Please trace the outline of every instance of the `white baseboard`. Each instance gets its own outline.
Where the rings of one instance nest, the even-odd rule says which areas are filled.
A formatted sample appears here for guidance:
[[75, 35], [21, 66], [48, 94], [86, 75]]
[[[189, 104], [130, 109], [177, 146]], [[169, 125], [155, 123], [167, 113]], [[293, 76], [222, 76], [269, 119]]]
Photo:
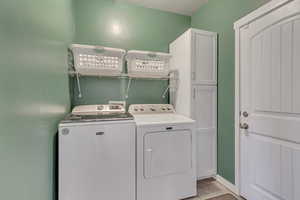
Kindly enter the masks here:
[[204, 173], [200, 173], [202, 174], [198, 175], [197, 180], [202, 180], [208, 178], [215, 177], [216, 175], [216, 170], [211, 170], [207, 171]]
[[216, 175], [215, 174], [211, 174], [209, 175], [205, 175], [198, 177], [197, 178], [198, 181], [209, 178], [213, 178], [211, 177], [215, 178]]
[[221, 176], [220, 175], [216, 175], [216, 180], [222, 184], [228, 189], [232, 192], [237, 195], [239, 195], [238, 189], [236, 185], [233, 184]]

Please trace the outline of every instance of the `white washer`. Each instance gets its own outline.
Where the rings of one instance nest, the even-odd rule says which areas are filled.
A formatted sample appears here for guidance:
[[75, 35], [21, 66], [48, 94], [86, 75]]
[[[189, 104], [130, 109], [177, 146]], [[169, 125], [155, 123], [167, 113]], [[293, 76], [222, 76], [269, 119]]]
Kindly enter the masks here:
[[135, 124], [132, 115], [126, 113], [123, 107], [112, 105], [92, 105], [88, 106], [80, 106], [74, 108], [72, 114], [68, 115], [59, 125], [59, 200], [115, 200], [119, 199], [126, 200], [133, 200], [136, 198], [135, 189]]
[[136, 131], [137, 137], [137, 200], [177, 200], [189, 197], [196, 196], [197, 192], [196, 185], [196, 173], [195, 150], [195, 133], [194, 120], [175, 113], [174, 109], [172, 105], [158, 104], [142, 104], [140, 105], [130, 105], [129, 112], [134, 116], [137, 127]]

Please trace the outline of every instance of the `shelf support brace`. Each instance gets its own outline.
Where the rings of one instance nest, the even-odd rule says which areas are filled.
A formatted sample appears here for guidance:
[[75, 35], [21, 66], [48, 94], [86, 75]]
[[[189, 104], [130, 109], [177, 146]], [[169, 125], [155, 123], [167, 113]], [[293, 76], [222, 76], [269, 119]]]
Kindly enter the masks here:
[[82, 98], [81, 86], [80, 85], [79, 74], [80, 73], [76, 72], [76, 78], [78, 90], [78, 98]]
[[170, 89], [170, 85], [168, 85], [166, 89], [164, 91], [162, 97], [164, 100], [166, 97], [166, 95], [169, 89]]
[[133, 78], [129, 77], [126, 91], [125, 98], [126, 99], [128, 99], [129, 95], [129, 91], [130, 89], [132, 79]]

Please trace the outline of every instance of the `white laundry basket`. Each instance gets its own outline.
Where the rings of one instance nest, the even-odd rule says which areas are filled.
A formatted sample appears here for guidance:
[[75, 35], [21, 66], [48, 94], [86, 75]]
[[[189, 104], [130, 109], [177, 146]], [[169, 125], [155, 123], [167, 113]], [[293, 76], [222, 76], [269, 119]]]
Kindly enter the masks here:
[[123, 68], [124, 61], [124, 57], [126, 53], [126, 51], [122, 49], [111, 48], [99, 46], [84, 45], [78, 44], [72, 44], [70, 48], [73, 54], [74, 58], [74, 67], [77, 73], [84, 75], [107, 76], [116, 76], [121, 75]]
[[164, 78], [168, 77], [169, 71], [169, 61], [171, 57], [171, 55], [166, 53], [141, 51], [131, 50], [127, 52], [126, 58], [127, 62], [128, 76], [131, 77], [135, 77]]

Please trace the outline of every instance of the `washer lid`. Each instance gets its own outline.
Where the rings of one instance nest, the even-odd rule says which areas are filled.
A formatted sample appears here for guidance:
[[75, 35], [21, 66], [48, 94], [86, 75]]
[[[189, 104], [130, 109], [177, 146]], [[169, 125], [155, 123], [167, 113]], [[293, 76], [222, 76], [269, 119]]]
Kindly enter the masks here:
[[99, 115], [101, 114], [95, 115], [78, 115], [70, 114], [65, 117], [64, 120], [61, 121], [61, 123], [75, 123], [90, 122], [94, 122], [109, 121], [113, 121], [128, 120], [132, 120], [134, 119], [132, 115], [129, 113], [122, 113], [120, 114], [107, 114]]
[[135, 121], [137, 125], [151, 125], [170, 124], [175, 124], [190, 123], [194, 123], [195, 121], [189, 118], [182, 115], [171, 113], [162, 113], [160, 114], [133, 114]]

